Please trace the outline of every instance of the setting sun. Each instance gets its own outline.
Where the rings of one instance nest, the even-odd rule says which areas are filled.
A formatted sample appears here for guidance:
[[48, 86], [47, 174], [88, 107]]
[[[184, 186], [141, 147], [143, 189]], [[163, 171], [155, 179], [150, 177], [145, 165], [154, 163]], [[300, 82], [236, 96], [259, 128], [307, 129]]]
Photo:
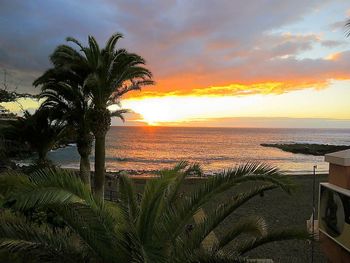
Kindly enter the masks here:
[[233, 112], [231, 111], [237, 111], [241, 108], [247, 108], [257, 102], [260, 98], [256, 95], [243, 98], [235, 97], [208, 97], [202, 96], [198, 97], [190, 96], [185, 96], [157, 97], [137, 99], [130, 99], [123, 101], [123, 106], [132, 110], [142, 116], [141, 120], [151, 125], [160, 125], [163, 123], [179, 123], [192, 121], [207, 118], [214, 118], [232, 116]]

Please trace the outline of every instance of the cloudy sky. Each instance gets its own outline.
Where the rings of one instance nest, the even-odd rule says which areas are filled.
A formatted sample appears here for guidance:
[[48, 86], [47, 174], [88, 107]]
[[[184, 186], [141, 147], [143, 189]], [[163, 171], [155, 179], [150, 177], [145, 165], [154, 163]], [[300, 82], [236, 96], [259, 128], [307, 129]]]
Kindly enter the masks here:
[[[346, 0], [287, 0], [249, 0], [243, 1], [221, 0], [159, 1], [73, 0], [0, 0], [0, 69], [6, 71], [7, 85], [26, 92], [38, 92], [31, 85], [32, 81], [50, 66], [48, 57], [57, 45], [63, 43], [67, 36], [72, 36], [86, 43], [87, 35], [94, 35], [102, 45], [113, 32], [123, 32], [124, 38], [119, 45], [143, 56], [154, 75], [156, 86], [146, 88], [141, 92], [129, 93], [122, 105], [135, 111], [129, 118], [128, 125], [138, 124], [176, 125], [274, 127], [350, 127], [350, 38], [346, 38], [344, 24], [350, 17], [350, 2]], [[35, 106], [34, 102], [24, 101], [23, 105], [30, 108]], [[15, 110], [15, 105], [6, 104], [8, 108]]]

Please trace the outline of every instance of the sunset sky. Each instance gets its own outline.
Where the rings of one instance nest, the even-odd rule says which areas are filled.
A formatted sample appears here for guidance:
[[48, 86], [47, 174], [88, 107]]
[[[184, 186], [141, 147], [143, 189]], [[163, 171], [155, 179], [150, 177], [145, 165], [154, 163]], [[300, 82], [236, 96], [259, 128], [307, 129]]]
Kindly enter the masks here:
[[[2, 71], [6, 69], [9, 87], [18, 87], [18, 91], [37, 92], [31, 85], [34, 79], [50, 66], [48, 58], [56, 46], [64, 42], [67, 36], [72, 36], [86, 43], [87, 35], [94, 35], [102, 45], [112, 33], [121, 32], [125, 38], [119, 42], [120, 46], [143, 56], [154, 75], [157, 85], [127, 95], [122, 102], [123, 107], [133, 109], [125, 125], [155, 125], [253, 127], [311, 127], [350, 128], [350, 38], [346, 38], [344, 25], [350, 17], [350, 2], [346, 0], [296, 0], [284, 1], [276, 0], [234, 1], [230, 0], [166, 1], [142, 1], [84, 0], [32, 1], [13, 0], [1, 1], [0, 16], [0, 67]], [[24, 108], [36, 108], [37, 102], [22, 101]], [[14, 104], [3, 104], [8, 108], [15, 111], [19, 108]]]

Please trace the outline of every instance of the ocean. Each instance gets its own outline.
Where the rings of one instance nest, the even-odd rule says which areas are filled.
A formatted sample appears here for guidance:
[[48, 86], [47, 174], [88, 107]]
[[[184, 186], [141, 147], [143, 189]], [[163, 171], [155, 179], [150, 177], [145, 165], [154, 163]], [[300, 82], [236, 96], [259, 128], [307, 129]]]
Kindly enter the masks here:
[[[256, 128], [225, 128], [159, 127], [150, 126], [148, 127], [111, 127], [106, 137], [106, 171], [131, 170], [141, 170], [148, 171], [171, 167], [179, 161], [184, 160], [200, 163], [206, 173], [213, 173], [234, 167], [235, 165], [249, 161], [259, 161], [278, 167], [283, 171], [290, 173], [311, 173], [314, 165], [317, 165], [317, 173], [324, 173], [328, 171], [328, 164], [324, 162], [324, 157], [290, 153], [274, 148], [261, 147], [260, 143], [314, 143], [344, 145], [350, 145], [350, 129], [278, 129]], [[49, 158], [62, 167], [71, 168], [79, 168], [79, 157], [75, 144], [49, 152]], [[91, 161], [92, 169], [94, 156], [92, 150]]]

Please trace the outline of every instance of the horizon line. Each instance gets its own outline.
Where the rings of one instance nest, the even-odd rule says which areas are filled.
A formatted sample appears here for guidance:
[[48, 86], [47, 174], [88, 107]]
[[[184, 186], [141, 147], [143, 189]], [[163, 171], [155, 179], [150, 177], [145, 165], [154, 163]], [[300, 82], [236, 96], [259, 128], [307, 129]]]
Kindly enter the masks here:
[[109, 127], [128, 127], [126, 128], [133, 127], [148, 128], [152, 127], [159, 128], [216, 128], [237, 129], [329, 129], [346, 130], [350, 130], [350, 127], [346, 128], [347, 127], [330, 128], [332, 127], [318, 127], [320, 128], [314, 127], [265, 127], [253, 126], [255, 127], [249, 126], [221, 126], [185, 126], [165, 125], [112, 125]]

